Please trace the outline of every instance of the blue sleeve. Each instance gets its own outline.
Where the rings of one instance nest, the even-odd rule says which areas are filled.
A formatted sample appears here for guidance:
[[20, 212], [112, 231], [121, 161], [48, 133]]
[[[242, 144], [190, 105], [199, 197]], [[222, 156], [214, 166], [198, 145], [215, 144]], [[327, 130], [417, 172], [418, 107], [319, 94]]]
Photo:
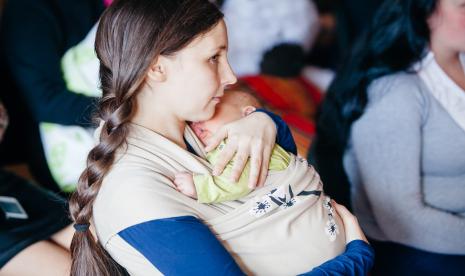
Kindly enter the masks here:
[[311, 271], [302, 275], [308, 276], [347, 275], [357, 275], [364, 276], [368, 274], [374, 263], [374, 250], [369, 244], [361, 240], [355, 240], [347, 244], [345, 252], [337, 257], [322, 264]]
[[276, 126], [277, 132], [277, 134], [276, 143], [282, 147], [283, 149], [296, 155], [297, 153], [297, 148], [294, 140], [290, 130], [288, 126], [281, 118], [281, 117], [271, 112], [264, 109], [257, 109], [256, 112], [263, 112], [269, 116], [274, 122]]
[[132, 226], [120, 232], [119, 236], [137, 250], [159, 270], [163, 275], [244, 275], [231, 256], [208, 228], [208, 227], [196, 218], [191, 216], [183, 216], [149, 221]]

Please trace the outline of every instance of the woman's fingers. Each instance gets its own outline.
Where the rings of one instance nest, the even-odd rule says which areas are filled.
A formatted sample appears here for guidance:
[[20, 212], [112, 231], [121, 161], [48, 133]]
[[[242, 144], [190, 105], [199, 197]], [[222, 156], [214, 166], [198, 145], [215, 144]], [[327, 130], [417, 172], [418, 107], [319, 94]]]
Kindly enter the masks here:
[[249, 158], [249, 147], [246, 145], [241, 145], [243, 146], [239, 146], [234, 158], [234, 163], [231, 174], [231, 177], [234, 182], [237, 182], [240, 177], [245, 166]]
[[345, 206], [338, 204], [333, 200], [332, 199], [331, 203], [334, 207], [337, 213], [338, 213], [342, 220], [344, 225], [346, 238], [346, 243], [349, 243], [350, 241], [357, 240], [362, 240], [368, 243], [368, 242], [359, 224], [357, 219]]
[[250, 160], [250, 171], [249, 175], [248, 186], [252, 189], [256, 187], [259, 179], [261, 165], [263, 161], [262, 158], [262, 149], [259, 147], [252, 147], [252, 152]]
[[263, 150], [262, 153], [262, 159], [261, 166], [259, 174], [258, 184], [257, 185], [258, 187], [262, 187], [264, 184], [266, 180], [267, 174], [268, 176], [269, 165], [272, 149], [270, 146], [266, 145], [265, 145]]
[[333, 205], [343, 221], [349, 220], [350, 219], [354, 219], [355, 217], [345, 206], [338, 204], [335, 200], [331, 200], [332, 205]]
[[216, 148], [221, 142], [222, 141], [228, 137], [228, 130], [227, 125], [222, 127], [221, 127], [219, 131], [218, 131], [208, 140], [208, 144], [206, 145], [205, 150], [207, 152], [209, 152]]
[[236, 152], [237, 147], [237, 143], [235, 139], [229, 139], [226, 144], [223, 150], [222, 151], [220, 156], [213, 169], [213, 175], [217, 176], [221, 174], [226, 166], [234, 156]]

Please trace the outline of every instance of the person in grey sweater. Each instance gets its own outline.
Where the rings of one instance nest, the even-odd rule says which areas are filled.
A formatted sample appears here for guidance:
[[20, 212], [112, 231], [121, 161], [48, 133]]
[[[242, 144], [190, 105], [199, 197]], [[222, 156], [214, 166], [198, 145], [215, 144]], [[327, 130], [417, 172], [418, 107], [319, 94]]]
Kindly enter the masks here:
[[428, 251], [446, 254], [465, 254], [465, 132], [453, 119], [447, 111], [435, 98], [418, 75], [402, 73], [376, 80], [368, 90], [368, 103], [363, 114], [353, 125], [343, 164], [352, 186], [351, 192], [352, 206], [367, 235], [376, 240], [390, 240]]
[[[387, 0], [379, 10], [368, 33], [359, 41], [350, 58], [332, 84], [322, 108], [317, 130], [318, 136], [311, 153], [311, 158], [320, 172], [325, 185], [331, 185], [340, 191], [349, 191], [353, 210], [376, 251], [376, 257], [373, 275], [463, 275], [465, 268], [465, 51], [465, 1], [445, 0], [416, 1], [412, 0], [391, 1]], [[339, 168], [344, 171], [332, 171], [329, 168]], [[342, 182], [332, 182], [328, 179], [338, 179]]]

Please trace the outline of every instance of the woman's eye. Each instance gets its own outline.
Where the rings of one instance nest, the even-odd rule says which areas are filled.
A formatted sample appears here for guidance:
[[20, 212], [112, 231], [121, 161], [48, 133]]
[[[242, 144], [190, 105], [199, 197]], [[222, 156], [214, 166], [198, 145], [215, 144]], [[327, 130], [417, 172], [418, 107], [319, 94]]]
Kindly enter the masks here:
[[208, 60], [213, 63], [219, 62], [218, 61], [218, 60], [220, 56], [221, 55], [217, 54], [213, 56]]

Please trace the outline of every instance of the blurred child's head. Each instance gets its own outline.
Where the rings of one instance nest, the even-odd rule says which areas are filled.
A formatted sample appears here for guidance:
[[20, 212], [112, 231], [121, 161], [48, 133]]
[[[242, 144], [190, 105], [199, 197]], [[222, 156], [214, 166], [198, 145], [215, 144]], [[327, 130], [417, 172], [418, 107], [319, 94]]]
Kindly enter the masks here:
[[198, 138], [206, 145], [207, 140], [225, 124], [238, 120], [252, 113], [257, 108], [261, 107], [261, 104], [254, 96], [247, 92], [239, 90], [227, 90], [219, 103], [216, 107], [214, 116], [208, 120], [200, 122], [194, 122], [190, 125]]

